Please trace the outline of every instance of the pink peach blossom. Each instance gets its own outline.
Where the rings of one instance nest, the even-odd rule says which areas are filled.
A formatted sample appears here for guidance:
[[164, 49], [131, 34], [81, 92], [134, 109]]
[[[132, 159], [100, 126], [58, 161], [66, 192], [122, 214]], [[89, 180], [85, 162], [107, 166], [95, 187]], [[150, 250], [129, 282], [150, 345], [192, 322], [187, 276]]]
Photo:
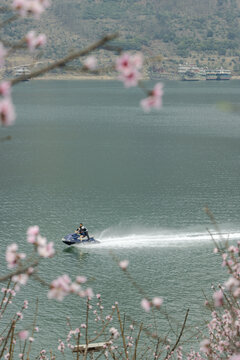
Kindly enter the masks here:
[[213, 294], [214, 304], [217, 307], [219, 307], [223, 305], [224, 295], [223, 297], [223, 293], [220, 289], [219, 291], [217, 291]]
[[154, 306], [158, 308], [160, 308], [163, 302], [163, 299], [159, 297], [154, 297], [152, 300], [153, 307]]
[[209, 352], [210, 342], [208, 339], [205, 339], [201, 342], [200, 347], [200, 351], [205, 352], [203, 353], [207, 353]]
[[87, 288], [85, 291], [85, 296], [89, 298], [93, 298], [94, 294], [92, 288]]
[[117, 329], [113, 327], [112, 328], [111, 327], [109, 331], [111, 335], [114, 339], [117, 339], [120, 335]]
[[26, 255], [25, 253], [17, 253], [18, 247], [18, 246], [15, 242], [7, 247], [6, 254], [6, 260], [8, 264], [8, 268], [12, 268], [16, 266], [18, 264], [19, 260], [23, 259], [27, 256]]
[[10, 97], [4, 97], [0, 102], [0, 124], [1, 122], [3, 126], [11, 126], [15, 122], [16, 116], [14, 107], [12, 101]]
[[231, 356], [229, 360], [240, 360], [240, 354], [234, 354], [236, 355]]
[[29, 51], [32, 52], [39, 47], [41, 47], [45, 45], [46, 43], [46, 35], [44, 34], [40, 34], [37, 36], [35, 32], [36, 31], [29, 31], [26, 36], [26, 40]]
[[37, 249], [40, 256], [45, 258], [49, 258], [54, 256], [55, 252], [54, 247], [54, 243], [52, 242], [48, 242], [50, 243], [47, 243], [43, 245], [38, 246], [38, 248]]
[[64, 342], [60, 340], [59, 339], [59, 344], [58, 349], [60, 352], [64, 354], [65, 346]]
[[77, 275], [76, 280], [79, 284], [82, 284], [86, 282], [87, 280], [88, 279], [84, 276], [78, 276]]
[[84, 66], [88, 69], [92, 71], [96, 70], [97, 68], [97, 60], [95, 56], [91, 56], [87, 57], [84, 61]]
[[24, 273], [22, 274], [16, 275], [12, 277], [12, 281], [16, 283], [18, 285], [17, 290], [20, 285], [26, 285], [29, 278], [28, 274]]
[[123, 260], [119, 262], [119, 265], [122, 270], [126, 270], [129, 264], [129, 261], [127, 260]]
[[138, 54], [132, 55], [129, 53], [124, 53], [119, 57], [117, 58], [116, 63], [116, 70], [118, 71], [119, 75], [119, 80], [123, 82], [125, 86], [125, 87], [129, 87], [136, 86], [141, 78], [141, 74], [139, 70], [142, 68], [143, 62], [143, 58], [141, 54], [140, 53]]
[[142, 107], [145, 112], [148, 112], [153, 108], [158, 110], [161, 109], [162, 105], [163, 88], [163, 84], [161, 83], [157, 83], [153, 89], [148, 97], [142, 100], [141, 101], [140, 103]]
[[57, 279], [53, 280], [50, 286], [50, 289], [48, 293], [48, 298], [51, 299], [55, 299], [59, 301], [62, 301], [66, 295], [67, 296], [70, 292], [70, 287], [71, 281], [68, 275], [64, 274], [66, 275], [59, 276]]
[[151, 308], [151, 305], [149, 301], [145, 298], [143, 300], [142, 298], [141, 304], [142, 308], [147, 312], [149, 312]]
[[39, 235], [40, 229], [39, 231], [39, 226], [37, 225], [33, 226], [30, 226], [27, 230], [27, 236], [35, 236]]
[[13, 9], [18, 12], [20, 16], [25, 17], [31, 15], [32, 15], [36, 18], [40, 18], [38, 17], [44, 12], [47, 7], [49, 7], [50, 3], [48, 0], [14, 0], [12, 6]]
[[8, 81], [2, 81], [0, 84], [0, 95], [5, 96], [3, 97], [7, 97], [11, 95], [11, 83]]
[[18, 338], [19, 336], [20, 340], [25, 340], [28, 338], [29, 332], [27, 330], [23, 330], [18, 333]]
[[141, 79], [141, 75], [139, 71], [133, 68], [130, 68], [124, 72], [122, 72], [119, 76], [119, 80], [123, 82], [126, 88], [133, 87], [137, 86], [140, 79]]
[[116, 68], [120, 73], [124, 72], [129, 69], [132, 65], [131, 61], [131, 57], [129, 53], [124, 53], [124, 54], [117, 58], [116, 63]]

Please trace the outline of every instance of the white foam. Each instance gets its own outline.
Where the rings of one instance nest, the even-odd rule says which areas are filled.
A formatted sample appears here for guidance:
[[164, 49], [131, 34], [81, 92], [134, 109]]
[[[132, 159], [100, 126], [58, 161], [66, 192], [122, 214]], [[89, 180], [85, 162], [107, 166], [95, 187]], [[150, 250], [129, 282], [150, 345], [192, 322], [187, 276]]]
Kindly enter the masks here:
[[[163, 230], [155, 231], [151, 233], [140, 234], [134, 233], [130, 233], [124, 236], [114, 235], [110, 236], [108, 231], [104, 231], [95, 238], [100, 241], [100, 244], [90, 244], [85, 246], [101, 248], [141, 248], [145, 247], [149, 248], [164, 247], [179, 247], [200, 246], [198, 245], [209, 243], [209, 244], [213, 243], [212, 239], [210, 235], [207, 230], [203, 231], [179, 231], [173, 230]], [[211, 233], [215, 241], [230, 240], [236, 240], [240, 239], [240, 232], [236, 231], [226, 232], [228, 231], [221, 232], [221, 236], [212, 230]]]

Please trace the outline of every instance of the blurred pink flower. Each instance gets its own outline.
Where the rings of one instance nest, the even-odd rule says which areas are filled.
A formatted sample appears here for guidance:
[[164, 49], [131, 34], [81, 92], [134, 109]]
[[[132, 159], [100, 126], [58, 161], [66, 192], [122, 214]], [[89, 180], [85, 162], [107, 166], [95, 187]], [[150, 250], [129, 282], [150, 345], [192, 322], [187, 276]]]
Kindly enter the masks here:
[[60, 340], [59, 339], [59, 343], [58, 350], [63, 354], [64, 354], [65, 346], [64, 342]]
[[8, 264], [8, 268], [12, 268], [16, 266], [19, 260], [23, 259], [27, 256], [26, 255], [25, 253], [17, 253], [18, 247], [16, 243], [13, 243], [7, 247], [6, 254], [6, 260]]
[[132, 55], [131, 59], [131, 63], [137, 68], [135, 69], [139, 69], [140, 70], [142, 68], [143, 64], [143, 54], [141, 53], [137, 53], [133, 55]]
[[92, 288], [87, 288], [85, 291], [85, 296], [89, 298], [93, 298], [94, 294]]
[[33, 226], [30, 226], [27, 230], [27, 235], [30, 236], [35, 236], [39, 235], [39, 226], [37, 225]]
[[119, 74], [119, 80], [123, 82], [126, 88], [133, 87], [137, 86], [139, 81], [141, 77], [141, 75], [139, 71], [134, 68], [129, 68], [129, 69]]
[[109, 331], [111, 335], [114, 339], [117, 339], [120, 335], [117, 329], [113, 327], [112, 328], [111, 327]]
[[160, 308], [163, 302], [163, 299], [159, 297], [155, 297], [152, 299], [152, 303], [155, 307]]
[[13, 125], [14, 121], [15, 123], [16, 116], [14, 107], [12, 101], [10, 97], [4, 97], [0, 102], [0, 122], [1, 122], [3, 126], [8, 126]]
[[143, 57], [141, 53], [136, 54], [134, 55], [130, 55], [132, 54], [126, 52], [121, 55], [121, 56], [117, 58], [116, 63], [116, 70], [118, 71], [119, 75], [119, 80], [123, 82], [125, 86], [125, 87], [129, 87], [136, 86], [141, 78], [141, 74], [139, 70], [142, 68], [143, 62]]
[[162, 105], [163, 88], [163, 84], [161, 83], [157, 83], [153, 89], [148, 97], [142, 100], [141, 101], [140, 103], [142, 107], [145, 112], [148, 112], [153, 108], [158, 110], [161, 109]]
[[126, 270], [129, 264], [129, 261], [127, 260], [123, 260], [119, 262], [119, 265], [122, 270]]
[[46, 243], [39, 246], [38, 247], [37, 249], [40, 256], [45, 258], [49, 258], [54, 256], [55, 252], [54, 247], [54, 243], [52, 242], [48, 242], [50, 243]]
[[27, 282], [29, 278], [28, 274], [25, 273], [23, 274], [16, 275], [12, 277], [12, 281], [17, 284], [17, 286], [16, 290], [19, 290], [19, 286], [22, 285], [26, 285]]
[[80, 284], [82, 284], [86, 282], [87, 280], [88, 279], [84, 276], [77, 276], [76, 278], [76, 282]]
[[240, 284], [239, 280], [238, 280], [232, 276], [224, 283], [224, 284], [227, 290], [231, 290], [232, 289], [240, 286]]
[[26, 40], [29, 51], [32, 52], [37, 48], [45, 45], [46, 43], [46, 35], [44, 34], [40, 34], [37, 36], [35, 31], [29, 31], [26, 36]]
[[142, 308], [147, 312], [149, 312], [151, 308], [151, 305], [149, 301], [145, 298], [143, 300], [142, 298], [141, 304]]
[[91, 56], [87, 57], [84, 61], [84, 66], [88, 69], [92, 71], [96, 70], [97, 68], [97, 60], [95, 56]]
[[0, 95], [5, 96], [3, 97], [7, 97], [11, 95], [11, 83], [8, 81], [2, 81], [0, 84]]
[[27, 14], [27, 12], [28, 0], [14, 0], [12, 6], [13, 9], [18, 12], [20, 16], [26, 16]]
[[21, 321], [23, 318], [23, 314], [21, 312], [17, 312], [16, 314]]
[[126, 71], [127, 70], [132, 66], [131, 61], [131, 57], [129, 53], [124, 53], [124, 54], [117, 58], [116, 63], [116, 70], [121, 73]]
[[63, 275], [58, 277], [57, 279], [53, 280], [50, 286], [50, 289], [48, 293], [48, 298], [51, 299], [55, 299], [59, 301], [62, 301], [66, 295], [67, 296], [70, 292], [70, 288], [71, 280], [67, 274], [65, 274]]
[[208, 339], [204, 339], [200, 344], [200, 351], [205, 352], [203, 353], [207, 353], [209, 352], [210, 342]]
[[24, 17], [30, 15], [32, 15], [37, 18], [44, 12], [47, 7], [49, 7], [50, 3], [48, 0], [14, 0], [12, 6], [13, 9], [18, 12], [20, 16]]
[[240, 360], [240, 354], [233, 354], [235, 355], [231, 356], [229, 360]]
[[27, 330], [23, 330], [18, 333], [18, 338], [19, 336], [20, 340], [25, 340], [28, 338], [29, 332]]
[[224, 296], [222, 291], [220, 290], [218, 291], [217, 291], [213, 294], [214, 304], [217, 307], [219, 307], [223, 305]]

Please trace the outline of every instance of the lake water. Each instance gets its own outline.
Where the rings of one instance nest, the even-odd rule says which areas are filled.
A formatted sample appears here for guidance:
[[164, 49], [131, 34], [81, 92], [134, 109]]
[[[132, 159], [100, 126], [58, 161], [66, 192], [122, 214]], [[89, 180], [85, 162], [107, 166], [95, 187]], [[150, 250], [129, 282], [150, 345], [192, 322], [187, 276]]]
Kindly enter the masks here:
[[[165, 82], [164, 108], [159, 112], [143, 113], [138, 104], [143, 95], [139, 89], [126, 90], [120, 83], [111, 81], [33, 81], [19, 85], [14, 92], [14, 100], [18, 115], [15, 127], [0, 130], [2, 136], [11, 135], [13, 140], [0, 143], [0, 214], [1, 270], [5, 267], [5, 247], [12, 242], [17, 242], [22, 251], [27, 251], [25, 235], [28, 226], [38, 224], [42, 234], [50, 241], [54, 241], [57, 254], [54, 259], [42, 263], [39, 270], [41, 276], [49, 282], [63, 273], [68, 273], [73, 279], [77, 275], [85, 275], [92, 279], [90, 284], [96, 293], [102, 293], [106, 312], [117, 299], [121, 310], [137, 321], [151, 322], [139, 306], [142, 297], [123, 275], [112, 258], [111, 252], [120, 259], [129, 259], [129, 271], [149, 296], [163, 296], [165, 310], [170, 314], [173, 327], [181, 326], [186, 310], [191, 308], [187, 326], [192, 327], [207, 314], [204, 308], [202, 290], [211, 295], [211, 283], [217, 283], [224, 275], [220, 259], [212, 253], [213, 245], [206, 228], [214, 228], [203, 209], [207, 204], [213, 213], [223, 233], [230, 234], [230, 240], [240, 239], [240, 193], [239, 189], [240, 167], [240, 115], [221, 111], [216, 104], [223, 101], [239, 104], [240, 81], [218, 82]], [[31, 325], [36, 296], [39, 298], [39, 342], [34, 346], [56, 349], [59, 338], [65, 339], [67, 331], [66, 317], [70, 316], [74, 328], [84, 322], [84, 301], [69, 296], [63, 303], [46, 300], [47, 289], [32, 281], [17, 297], [19, 302], [26, 298], [30, 301], [30, 311], [25, 315], [23, 327]], [[63, 236], [74, 231], [81, 221], [85, 224], [91, 234], [101, 241], [99, 245], [69, 248], [61, 242]], [[164, 335], [167, 325], [165, 320], [158, 320], [159, 331]]]

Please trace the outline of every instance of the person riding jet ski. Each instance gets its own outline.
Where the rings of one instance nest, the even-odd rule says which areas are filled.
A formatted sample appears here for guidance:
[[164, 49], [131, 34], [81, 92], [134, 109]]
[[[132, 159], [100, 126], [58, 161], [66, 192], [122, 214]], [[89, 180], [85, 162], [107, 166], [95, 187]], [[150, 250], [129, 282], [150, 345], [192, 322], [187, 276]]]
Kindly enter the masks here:
[[80, 225], [78, 229], [75, 231], [80, 235], [80, 239], [84, 239], [82, 238], [87, 237], [88, 241], [90, 238], [88, 232], [88, 230], [81, 222]]

